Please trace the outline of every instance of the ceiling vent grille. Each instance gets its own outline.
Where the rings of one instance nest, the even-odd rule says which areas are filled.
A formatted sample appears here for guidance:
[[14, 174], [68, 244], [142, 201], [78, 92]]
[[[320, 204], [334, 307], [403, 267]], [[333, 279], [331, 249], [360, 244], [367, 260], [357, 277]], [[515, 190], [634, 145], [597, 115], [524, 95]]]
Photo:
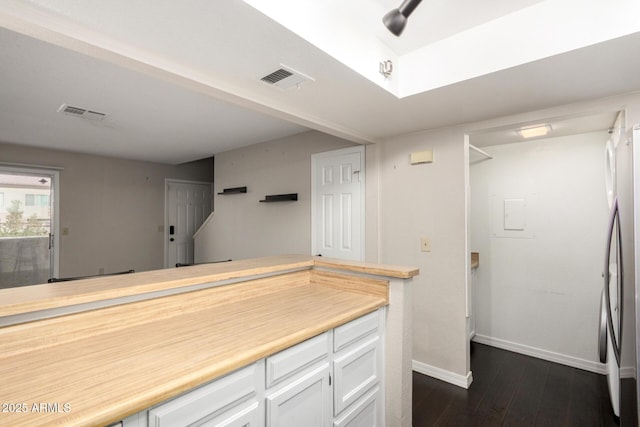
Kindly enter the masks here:
[[72, 116], [90, 120], [96, 120], [100, 121], [105, 119], [109, 114], [105, 113], [89, 110], [83, 108], [67, 105], [69, 104], [62, 104], [57, 112]]
[[289, 67], [285, 66], [281, 64], [280, 68], [261, 78], [260, 80], [268, 84], [284, 89], [289, 89], [293, 87], [299, 88], [303, 85], [314, 81], [314, 79]]
[[284, 79], [293, 75], [294, 74], [282, 68], [281, 68], [277, 70], [268, 75], [261, 78], [262, 81], [266, 83], [273, 84], [274, 84]]

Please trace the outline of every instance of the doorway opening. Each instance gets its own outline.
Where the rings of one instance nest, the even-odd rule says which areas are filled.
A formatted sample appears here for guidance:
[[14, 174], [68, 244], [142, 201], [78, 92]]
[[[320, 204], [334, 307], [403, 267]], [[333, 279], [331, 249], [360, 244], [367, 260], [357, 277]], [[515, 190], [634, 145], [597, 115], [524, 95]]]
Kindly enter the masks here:
[[479, 253], [479, 265], [468, 277], [472, 306], [468, 332], [476, 332], [473, 341], [602, 374], [602, 365], [596, 360], [597, 338], [593, 331], [597, 329], [602, 279], [602, 262], [605, 229], [608, 213], [605, 185], [604, 155], [606, 143], [617, 116], [617, 110], [584, 117], [575, 116], [548, 120], [556, 133], [527, 140], [518, 137], [515, 131], [516, 125], [471, 135], [469, 142], [491, 156], [490, 160], [476, 152], [470, 153], [468, 214], [469, 222], [468, 242], [470, 251]]
[[58, 266], [57, 253], [58, 205], [57, 200], [59, 171], [13, 166], [0, 166], [0, 289], [46, 283], [48, 279], [57, 275]]

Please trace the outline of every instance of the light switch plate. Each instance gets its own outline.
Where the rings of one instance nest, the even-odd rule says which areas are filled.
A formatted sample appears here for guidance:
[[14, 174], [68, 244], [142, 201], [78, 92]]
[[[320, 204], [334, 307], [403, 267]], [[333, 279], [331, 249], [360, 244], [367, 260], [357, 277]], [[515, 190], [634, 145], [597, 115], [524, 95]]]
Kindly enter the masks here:
[[431, 250], [431, 244], [430, 239], [426, 237], [422, 237], [421, 240], [421, 251], [424, 252], [430, 252]]

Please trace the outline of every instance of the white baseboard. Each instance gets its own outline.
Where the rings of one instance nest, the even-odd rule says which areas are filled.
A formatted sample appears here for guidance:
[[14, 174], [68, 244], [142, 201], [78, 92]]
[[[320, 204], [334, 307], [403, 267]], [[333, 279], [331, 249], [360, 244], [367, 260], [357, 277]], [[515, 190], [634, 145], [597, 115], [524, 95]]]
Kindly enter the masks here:
[[463, 388], [468, 389], [473, 380], [471, 371], [468, 372], [466, 376], [461, 375], [414, 360], [412, 362], [412, 369], [417, 372], [421, 373], [446, 382]]
[[619, 369], [620, 374], [620, 378], [636, 378], [636, 369], [633, 367], [623, 367]]
[[[495, 347], [534, 357], [553, 362], [576, 368], [600, 374], [606, 374], [606, 365], [601, 363], [587, 360], [546, 350], [525, 345], [504, 340], [483, 335], [476, 334], [472, 341]], [[594, 352], [597, 350], [594, 347]]]

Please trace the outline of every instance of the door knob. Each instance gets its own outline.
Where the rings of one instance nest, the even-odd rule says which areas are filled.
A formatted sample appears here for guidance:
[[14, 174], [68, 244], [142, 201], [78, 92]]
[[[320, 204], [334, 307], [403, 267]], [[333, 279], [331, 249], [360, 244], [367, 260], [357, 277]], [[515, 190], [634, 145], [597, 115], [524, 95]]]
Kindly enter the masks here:
[[174, 240], [173, 236], [171, 239], [170, 237], [170, 242], [173, 242]]

